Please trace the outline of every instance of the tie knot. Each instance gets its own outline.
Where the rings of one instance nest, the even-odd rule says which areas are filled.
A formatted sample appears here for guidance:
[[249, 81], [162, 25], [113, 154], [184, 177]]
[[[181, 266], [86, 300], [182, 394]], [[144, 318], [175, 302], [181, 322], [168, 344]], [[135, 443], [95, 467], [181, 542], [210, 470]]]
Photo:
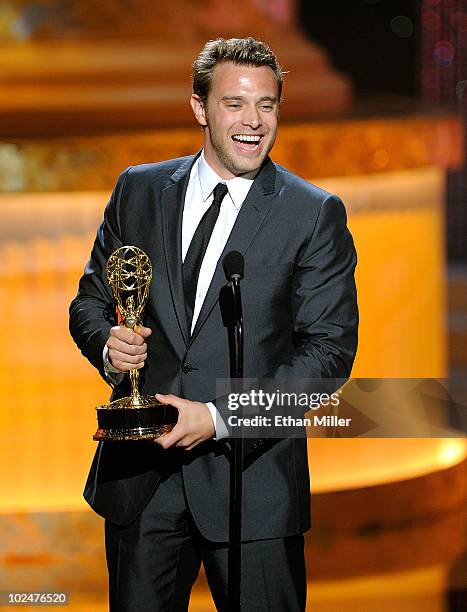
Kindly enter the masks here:
[[221, 203], [223, 199], [228, 191], [228, 189], [225, 183], [218, 183], [214, 189], [213, 192], [213, 203], [215, 203], [220, 206]]

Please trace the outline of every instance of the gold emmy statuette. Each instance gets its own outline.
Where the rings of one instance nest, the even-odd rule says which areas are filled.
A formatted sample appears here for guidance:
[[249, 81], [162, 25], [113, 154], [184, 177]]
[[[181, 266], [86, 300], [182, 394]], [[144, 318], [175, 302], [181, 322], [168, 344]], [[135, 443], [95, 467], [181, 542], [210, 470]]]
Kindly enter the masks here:
[[[97, 440], [116, 441], [129, 440], [144, 440], [157, 438], [171, 430], [177, 420], [177, 410], [172, 406], [163, 404], [154, 397], [141, 395], [139, 391], [139, 369], [129, 370], [131, 389], [131, 396], [115, 400], [108, 404], [97, 406], [98, 429], [92, 439]], [[145, 252], [134, 246], [123, 246], [112, 253], [107, 262], [107, 277], [123, 322], [124, 326], [134, 330], [137, 325], [141, 324], [141, 315], [147, 301], [152, 275], [152, 264]]]

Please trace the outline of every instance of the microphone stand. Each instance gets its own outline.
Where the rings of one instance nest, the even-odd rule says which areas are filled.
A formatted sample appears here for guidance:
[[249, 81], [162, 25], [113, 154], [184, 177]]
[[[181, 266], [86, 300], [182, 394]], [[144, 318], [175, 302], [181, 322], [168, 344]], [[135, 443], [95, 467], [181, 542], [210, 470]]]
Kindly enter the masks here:
[[[230, 486], [229, 517], [228, 584], [228, 612], [238, 612], [241, 608], [240, 591], [241, 581], [241, 525], [243, 466], [243, 432], [241, 424], [240, 429], [240, 437], [231, 437]], [[243, 375], [243, 326], [241, 296], [239, 279], [239, 275], [233, 275], [230, 283], [221, 289], [220, 298], [221, 311], [224, 325], [228, 330], [230, 361], [230, 376], [232, 381], [231, 390], [238, 395], [241, 391]], [[239, 405], [238, 416], [242, 418], [242, 409]]]

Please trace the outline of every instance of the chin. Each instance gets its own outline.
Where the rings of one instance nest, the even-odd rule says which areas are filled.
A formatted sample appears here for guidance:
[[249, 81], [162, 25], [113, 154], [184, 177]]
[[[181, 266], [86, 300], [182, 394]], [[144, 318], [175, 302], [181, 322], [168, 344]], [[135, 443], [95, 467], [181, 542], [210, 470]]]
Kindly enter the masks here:
[[264, 160], [263, 156], [256, 158], [243, 159], [235, 160], [233, 164], [234, 169], [236, 174], [242, 174], [256, 170], [260, 167]]
[[234, 175], [239, 176], [258, 170], [261, 164], [251, 164], [250, 166], [236, 167], [231, 170], [231, 171]]

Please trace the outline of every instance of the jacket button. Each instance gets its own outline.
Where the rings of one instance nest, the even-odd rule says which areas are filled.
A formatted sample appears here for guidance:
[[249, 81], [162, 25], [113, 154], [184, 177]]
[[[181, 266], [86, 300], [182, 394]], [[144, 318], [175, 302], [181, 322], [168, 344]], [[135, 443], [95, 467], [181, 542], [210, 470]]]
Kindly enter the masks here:
[[191, 364], [186, 362], [185, 362], [182, 367], [182, 371], [185, 373], [190, 373], [193, 369]]

